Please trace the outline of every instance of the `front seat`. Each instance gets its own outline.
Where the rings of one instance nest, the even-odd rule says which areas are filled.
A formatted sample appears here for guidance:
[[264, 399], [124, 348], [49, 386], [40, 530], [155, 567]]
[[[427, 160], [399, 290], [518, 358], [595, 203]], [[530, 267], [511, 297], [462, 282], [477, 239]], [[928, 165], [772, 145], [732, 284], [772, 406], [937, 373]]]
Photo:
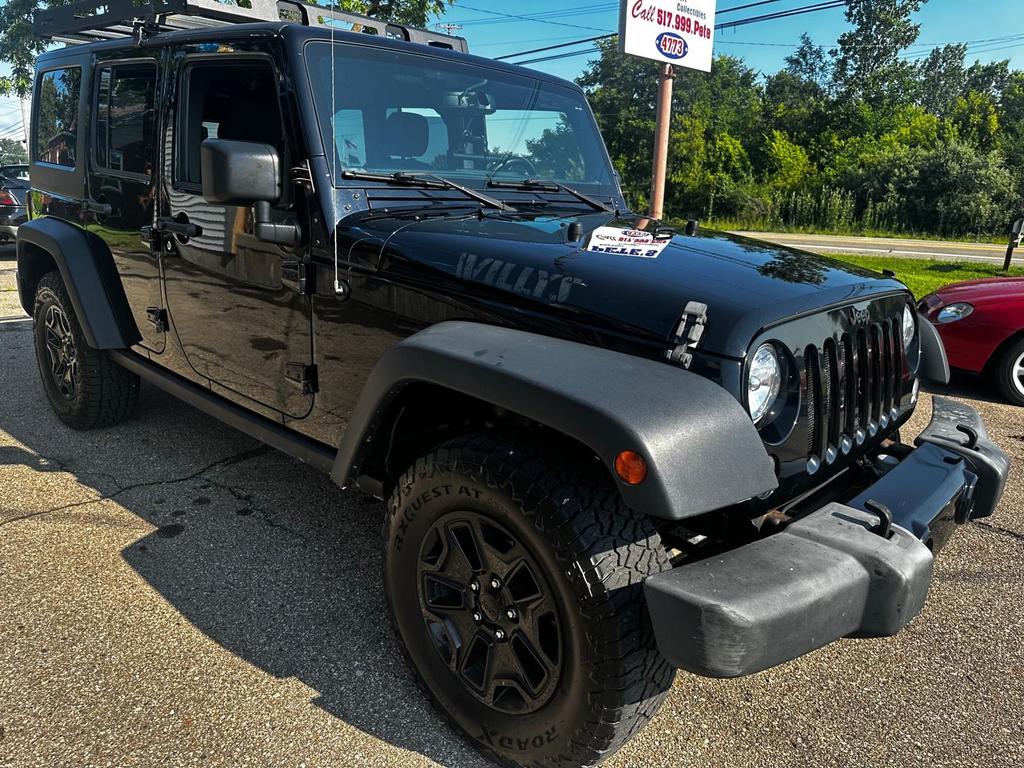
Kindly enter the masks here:
[[392, 160], [397, 160], [403, 168], [430, 170], [432, 166], [416, 159], [428, 152], [429, 138], [429, 124], [427, 118], [415, 113], [395, 112], [388, 117], [385, 124], [383, 144], [385, 154]]

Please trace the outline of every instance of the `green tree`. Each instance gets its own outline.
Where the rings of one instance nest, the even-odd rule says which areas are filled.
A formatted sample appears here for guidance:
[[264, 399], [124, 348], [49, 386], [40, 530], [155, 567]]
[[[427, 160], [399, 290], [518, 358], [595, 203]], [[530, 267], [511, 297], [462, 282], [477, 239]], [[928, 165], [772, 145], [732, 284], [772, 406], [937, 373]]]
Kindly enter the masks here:
[[[442, 15], [455, 0], [338, 0], [335, 5], [342, 10], [366, 14], [378, 19], [424, 27], [431, 18]], [[329, 2], [319, 0], [318, 5], [329, 6]]]
[[793, 191], [808, 185], [815, 170], [805, 149], [794, 143], [781, 131], [776, 130], [766, 137], [766, 148], [765, 152], [767, 159], [765, 182], [770, 189], [785, 191]]
[[833, 73], [833, 64], [822, 46], [816, 45], [807, 33], [801, 33], [800, 43], [796, 51], [785, 58], [786, 66], [786, 72], [804, 82], [816, 86], [822, 93], [827, 88], [831, 81]]
[[999, 128], [999, 122], [996, 107], [989, 95], [971, 89], [964, 95], [956, 99], [951, 110], [950, 119], [962, 139], [973, 146], [986, 150], [994, 148]]
[[24, 144], [19, 140], [8, 138], [0, 138], [0, 164], [10, 164], [27, 163], [27, 153]]
[[920, 28], [910, 17], [928, 0], [847, 0], [845, 16], [854, 29], [839, 35], [835, 51], [834, 84], [846, 98], [861, 98], [875, 105], [894, 102], [901, 103], [906, 100], [914, 80], [914, 69], [911, 64], [898, 58], [900, 53], [917, 41]]
[[964, 60], [967, 48], [966, 44], [955, 44], [935, 48], [921, 61], [915, 66], [918, 82], [917, 102], [928, 111], [939, 116], [949, 115], [956, 98], [964, 92], [967, 82], [967, 74], [964, 68]]

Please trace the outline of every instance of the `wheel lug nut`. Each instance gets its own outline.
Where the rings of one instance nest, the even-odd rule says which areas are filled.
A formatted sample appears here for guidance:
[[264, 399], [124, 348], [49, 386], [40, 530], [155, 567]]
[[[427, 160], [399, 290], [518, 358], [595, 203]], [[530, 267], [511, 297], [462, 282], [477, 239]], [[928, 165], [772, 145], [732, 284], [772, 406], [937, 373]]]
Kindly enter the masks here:
[[483, 616], [482, 618], [482, 614], [478, 611], [474, 611], [472, 615], [474, 621], [478, 623], [482, 622]]
[[495, 638], [499, 641], [504, 641], [506, 636], [504, 631], [500, 629], [496, 629], [494, 634]]
[[492, 589], [497, 590], [501, 588], [501, 581], [496, 577], [492, 577], [490, 584]]
[[518, 616], [517, 612], [514, 608], [510, 608], [506, 611], [506, 615], [509, 620], [516, 620]]
[[472, 592], [478, 592], [480, 588], [479, 583], [474, 579], [475, 580], [471, 581], [469, 586]]

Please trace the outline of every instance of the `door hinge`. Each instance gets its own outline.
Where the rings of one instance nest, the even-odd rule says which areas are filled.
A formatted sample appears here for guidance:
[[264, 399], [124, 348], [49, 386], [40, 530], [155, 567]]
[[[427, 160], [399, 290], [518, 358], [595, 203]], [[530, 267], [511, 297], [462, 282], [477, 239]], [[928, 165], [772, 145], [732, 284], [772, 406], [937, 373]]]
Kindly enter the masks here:
[[315, 365], [310, 365], [303, 363], [290, 363], [286, 365], [285, 376], [287, 380], [300, 387], [303, 394], [310, 395], [315, 394], [318, 390], [318, 367]]
[[156, 327], [155, 328], [158, 333], [165, 333], [169, 330], [168, 315], [166, 309], [154, 307], [150, 307], [146, 309], [147, 320]]
[[293, 261], [283, 261], [281, 267], [281, 280], [284, 285], [302, 295], [310, 295], [313, 291], [313, 282], [310, 278], [311, 272], [306, 262], [295, 260]]

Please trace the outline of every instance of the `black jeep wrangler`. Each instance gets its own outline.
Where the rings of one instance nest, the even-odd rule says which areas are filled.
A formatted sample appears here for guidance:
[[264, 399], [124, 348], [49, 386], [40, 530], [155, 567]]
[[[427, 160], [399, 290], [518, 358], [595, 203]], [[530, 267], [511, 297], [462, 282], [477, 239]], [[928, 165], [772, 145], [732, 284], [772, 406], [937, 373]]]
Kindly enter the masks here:
[[33, 316], [42, 383], [58, 416], [78, 430], [114, 424], [132, 413], [142, 379], [379, 499], [386, 499], [384, 578], [393, 623], [411, 666], [440, 710], [488, 755], [510, 765], [577, 766], [599, 763], [653, 717], [678, 668], [715, 678], [753, 674], [850, 635], [891, 636], [921, 611], [936, 554], [957, 524], [994, 512], [1009, 468], [973, 409], [936, 397], [933, 421], [912, 447], [898, 436], [918, 400], [919, 380], [949, 377], [943, 346], [902, 283], [810, 254], [629, 214], [591, 110], [580, 88], [546, 75], [469, 55], [464, 40], [287, 1], [251, 0], [249, 9], [210, 0], [102, 0], [39, 12], [36, 33], [73, 44], [39, 57], [32, 105], [30, 221], [18, 230], [18, 283], [22, 305]]

